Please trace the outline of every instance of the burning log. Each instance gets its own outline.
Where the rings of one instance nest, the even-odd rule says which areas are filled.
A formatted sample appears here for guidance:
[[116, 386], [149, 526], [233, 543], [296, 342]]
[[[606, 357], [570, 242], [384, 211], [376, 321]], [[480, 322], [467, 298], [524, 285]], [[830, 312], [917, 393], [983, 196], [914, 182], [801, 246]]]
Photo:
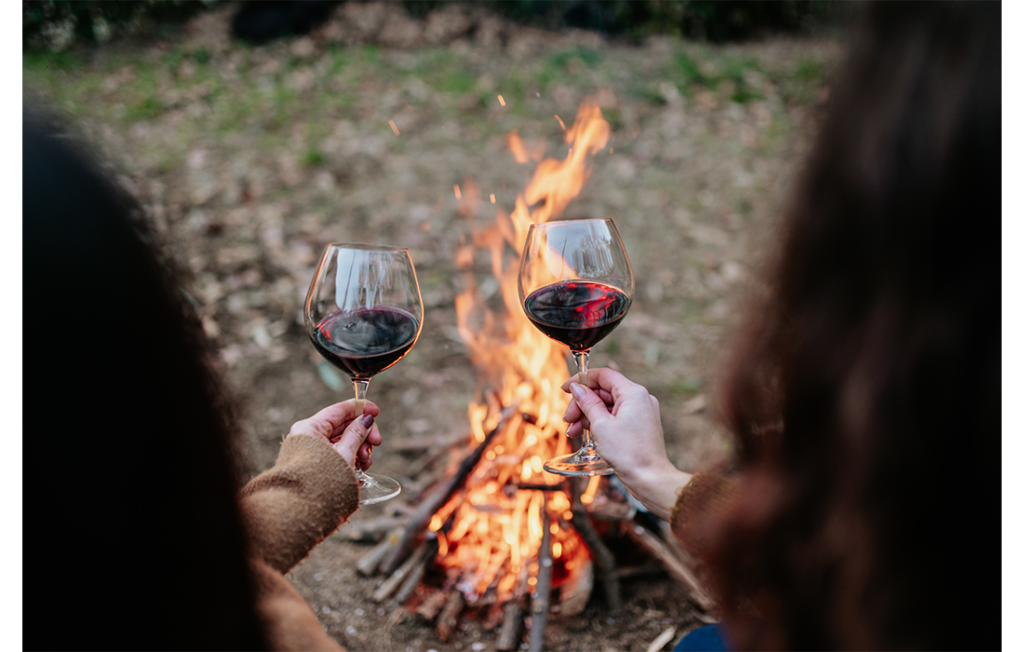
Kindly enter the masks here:
[[456, 628], [459, 617], [464, 607], [465, 603], [462, 593], [457, 589], [453, 589], [448, 595], [446, 602], [438, 618], [436, 629], [439, 637], [442, 642], [447, 642]]
[[543, 533], [538, 562], [537, 582], [531, 603], [532, 618], [529, 647], [530, 652], [540, 652], [543, 648], [543, 635], [549, 609], [549, 602], [552, 574], [551, 523], [547, 508], [547, 501], [545, 500], [542, 510], [543, 518]]
[[615, 567], [614, 557], [601, 540], [594, 528], [587, 512], [580, 498], [582, 493], [580, 479], [570, 480], [571, 494], [571, 509], [573, 516], [572, 522], [573, 526], [589, 549], [601, 575], [601, 581], [608, 604], [609, 610], [613, 613], [620, 611], [622, 606], [618, 578]]
[[510, 416], [515, 413], [517, 407], [513, 405], [503, 410], [498, 422], [469, 456], [461, 462], [455, 474], [437, 488], [428, 499], [422, 502], [411, 517], [405, 533], [390, 556], [386, 559], [381, 568], [384, 573], [392, 573], [408, 555], [433, 516], [465, 483], [470, 474], [479, 462], [484, 452], [497, 433], [501, 431]]
[[693, 601], [706, 611], [715, 606], [713, 601], [702, 588], [694, 575], [676, 556], [663, 541], [642, 525], [633, 520], [622, 524], [627, 534], [637, 543], [660, 561], [671, 576], [686, 586]]
[[[575, 560], [560, 588], [560, 615], [565, 616], [574, 616], [582, 613], [590, 599], [594, 583], [593, 561], [588, 557], [581, 557]], [[621, 572], [618, 578], [622, 578]]]

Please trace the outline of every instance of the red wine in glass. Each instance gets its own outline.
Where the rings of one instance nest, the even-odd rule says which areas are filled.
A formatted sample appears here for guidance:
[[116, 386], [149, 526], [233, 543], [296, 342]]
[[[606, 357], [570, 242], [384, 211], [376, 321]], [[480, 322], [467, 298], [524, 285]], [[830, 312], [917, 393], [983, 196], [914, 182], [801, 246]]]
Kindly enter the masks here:
[[413, 315], [399, 308], [378, 306], [337, 312], [326, 317], [318, 323], [311, 334], [312, 344], [324, 358], [354, 379], [368, 379], [392, 366], [404, 357], [412, 347], [419, 331], [419, 323]]
[[[548, 337], [564, 344], [570, 349], [578, 370], [580, 383], [587, 384], [588, 359], [592, 348], [619, 325], [629, 309], [634, 288], [632, 270], [617, 230], [610, 219], [582, 219], [533, 224], [528, 231], [520, 264], [519, 297], [525, 313], [531, 322]], [[547, 472], [569, 476], [605, 475], [615, 471], [601, 458], [589, 430], [583, 429], [581, 447], [574, 453], [547, 460], [543, 466]]]
[[585, 281], [562, 281], [539, 289], [531, 293], [524, 301], [524, 310], [531, 322], [547, 336], [566, 345], [571, 351], [587, 351], [617, 327], [626, 313], [630, 302], [626, 294], [616, 288], [601, 283]]
[[[364, 413], [366, 392], [371, 379], [400, 361], [414, 345], [422, 328], [423, 308], [417, 279], [409, 251], [400, 247], [372, 244], [330, 243], [325, 247], [307, 294], [304, 311], [306, 330], [316, 350], [331, 364], [348, 375], [353, 383], [356, 416]], [[367, 505], [390, 499], [399, 494], [402, 488], [397, 481], [386, 476], [366, 473], [356, 466], [355, 473], [359, 486], [359, 504]]]

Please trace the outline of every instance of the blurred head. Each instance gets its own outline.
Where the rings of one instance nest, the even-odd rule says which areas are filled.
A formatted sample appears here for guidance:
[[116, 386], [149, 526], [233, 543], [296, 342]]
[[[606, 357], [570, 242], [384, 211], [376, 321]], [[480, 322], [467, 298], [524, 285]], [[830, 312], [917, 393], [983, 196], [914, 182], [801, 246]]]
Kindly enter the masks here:
[[790, 201], [765, 293], [751, 307], [720, 395], [723, 418], [737, 435], [745, 480], [739, 505], [720, 524], [720, 545], [713, 563], [739, 648], [799, 649], [991, 648], [1000, 642], [1000, 7], [999, 3], [878, 3], [867, 6], [830, 100], [828, 114]]
[[204, 336], [180, 288], [147, 240], [137, 204], [53, 128], [26, 113], [23, 124], [24, 418], [24, 599], [26, 623], [44, 617], [49, 626], [24, 628], [26, 649], [265, 649], [246, 561], [246, 543], [235, 498], [238, 486], [231, 451], [231, 429], [215, 377], [204, 362]]

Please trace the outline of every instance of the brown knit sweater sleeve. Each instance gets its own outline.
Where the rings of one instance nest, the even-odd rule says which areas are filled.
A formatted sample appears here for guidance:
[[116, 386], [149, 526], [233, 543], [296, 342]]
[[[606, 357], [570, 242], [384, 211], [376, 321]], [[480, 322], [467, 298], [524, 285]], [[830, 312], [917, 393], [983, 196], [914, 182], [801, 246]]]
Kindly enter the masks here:
[[671, 514], [670, 523], [672, 531], [676, 537], [690, 553], [700, 558], [705, 558], [710, 546], [711, 523], [714, 517], [720, 515], [730, 507], [738, 492], [738, 487], [735, 482], [713, 474], [697, 472], [681, 491]]
[[259, 553], [270, 566], [284, 574], [309, 554], [313, 547], [341, 525], [358, 506], [358, 484], [352, 467], [323, 439], [303, 435], [286, 438], [283, 442], [275, 466], [252, 479], [240, 492], [240, 505], [254, 552]]

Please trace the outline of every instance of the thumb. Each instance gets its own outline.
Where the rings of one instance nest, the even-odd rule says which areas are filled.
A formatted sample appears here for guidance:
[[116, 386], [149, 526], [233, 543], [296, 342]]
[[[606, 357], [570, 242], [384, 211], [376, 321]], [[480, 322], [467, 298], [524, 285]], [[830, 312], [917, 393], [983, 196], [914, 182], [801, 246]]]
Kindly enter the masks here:
[[365, 414], [360, 418], [353, 420], [343, 432], [341, 436], [331, 446], [351, 465], [353, 464], [356, 454], [360, 447], [366, 439], [372, 428], [374, 421], [374, 416], [371, 414]]
[[592, 429], [605, 420], [610, 418], [611, 416], [603, 400], [594, 392], [588, 388], [578, 383], [574, 382], [570, 384], [570, 391], [575, 401], [583, 413], [589, 421]]

